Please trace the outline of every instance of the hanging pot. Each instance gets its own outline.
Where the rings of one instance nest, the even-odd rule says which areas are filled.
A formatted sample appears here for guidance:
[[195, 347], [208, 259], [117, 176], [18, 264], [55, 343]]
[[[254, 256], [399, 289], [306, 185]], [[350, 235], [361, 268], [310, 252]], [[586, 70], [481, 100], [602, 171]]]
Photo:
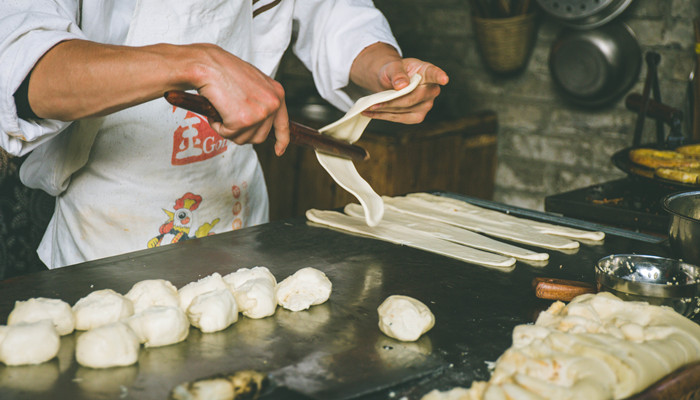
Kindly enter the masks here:
[[565, 25], [575, 29], [592, 29], [603, 25], [609, 22], [623, 12], [630, 4], [633, 0], [537, 0], [538, 3], [545, 12]]
[[549, 66], [555, 88], [569, 101], [580, 106], [589, 107], [598, 107], [608, 104], [624, 95], [638, 79], [642, 62], [642, 52], [634, 34], [628, 26], [622, 23], [612, 23], [596, 29], [584, 31], [579, 30], [565, 29], [553, 43], [549, 58]]

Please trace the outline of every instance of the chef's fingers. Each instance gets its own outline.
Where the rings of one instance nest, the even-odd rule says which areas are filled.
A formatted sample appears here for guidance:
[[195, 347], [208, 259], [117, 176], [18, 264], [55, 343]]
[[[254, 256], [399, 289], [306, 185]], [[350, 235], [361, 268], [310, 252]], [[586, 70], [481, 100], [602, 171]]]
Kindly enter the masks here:
[[290, 133], [288, 112], [286, 107], [286, 103], [283, 98], [281, 106], [274, 118], [273, 124], [274, 128], [275, 142], [274, 148], [277, 156], [283, 155], [290, 141]]
[[267, 138], [273, 126], [274, 118], [270, 117], [261, 123], [258, 128], [253, 133], [251, 137], [247, 140], [242, 143], [247, 143], [258, 144], [264, 142]]
[[417, 124], [422, 122], [430, 109], [433, 107], [433, 100], [423, 102], [411, 106], [413, 107], [396, 109], [392, 111], [364, 111], [362, 114], [370, 118], [384, 120], [406, 124]]
[[446, 72], [440, 68], [432, 64], [426, 63], [427, 64], [421, 74], [423, 77], [422, 83], [426, 84], [430, 84], [445, 85], [449, 82], [449, 78]]
[[441, 91], [441, 87], [436, 84], [420, 84], [413, 91], [395, 99], [373, 105], [367, 111], [397, 111], [404, 108], [408, 108], [420, 103], [427, 101], [431, 101], [438, 97]]
[[402, 64], [405, 71], [411, 76], [415, 74], [420, 74], [423, 78], [421, 83], [428, 84], [446, 85], [449, 81], [449, 77], [445, 71], [431, 63], [413, 58], [402, 58]]

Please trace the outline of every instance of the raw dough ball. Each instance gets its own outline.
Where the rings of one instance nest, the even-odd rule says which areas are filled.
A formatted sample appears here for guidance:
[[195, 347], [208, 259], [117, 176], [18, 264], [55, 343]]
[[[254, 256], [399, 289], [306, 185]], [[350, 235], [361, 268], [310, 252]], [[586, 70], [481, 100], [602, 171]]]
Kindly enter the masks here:
[[133, 315], [133, 304], [130, 300], [118, 293], [110, 289], [105, 289], [92, 292], [87, 296], [79, 300], [73, 307], [76, 322], [75, 329], [80, 330], [88, 330], [119, 321]]
[[97, 368], [108, 368], [118, 366], [126, 366], [131, 365], [137, 362], [140, 344], [138, 338], [131, 328], [125, 322], [114, 322], [85, 332], [78, 337], [76, 347], [76, 359], [79, 364], [86, 367]]
[[191, 282], [179, 289], [180, 307], [186, 312], [194, 298], [201, 294], [222, 289], [228, 289], [228, 285], [224, 281], [220, 274], [216, 272], [197, 281]]
[[174, 306], [156, 306], [150, 307], [126, 320], [127, 323], [137, 336], [140, 342], [146, 347], [152, 347], [163, 346], [181, 342], [187, 338], [189, 331], [190, 324], [185, 312], [181, 310], [178, 304]]
[[233, 294], [240, 311], [247, 317], [256, 319], [266, 317], [274, 314], [276, 309], [277, 303], [275, 296], [276, 279], [267, 268], [258, 266], [251, 269], [242, 268], [223, 277], [224, 280], [228, 285]]
[[411, 297], [398, 295], [389, 296], [378, 308], [379, 322], [379, 327], [382, 332], [388, 336], [403, 341], [414, 341], [433, 327], [435, 322], [434, 316], [427, 306], [421, 302]]
[[179, 306], [179, 297], [177, 289], [171, 282], [163, 279], [154, 279], [150, 280], [145, 280], [135, 283], [125, 296], [133, 302], [134, 308], [134, 313], [139, 313], [151, 306]]
[[307, 267], [299, 270], [292, 275], [283, 280], [276, 288], [276, 298], [279, 305], [291, 311], [299, 311], [308, 309], [310, 306], [324, 303], [330, 297], [332, 286], [331, 282], [324, 273], [311, 267]]
[[19, 323], [26, 323], [35, 322], [47, 319], [52, 321], [59, 335], [66, 335], [72, 333], [75, 327], [75, 317], [69, 304], [59, 299], [41, 298], [31, 298], [26, 301], [19, 301], [15, 302], [15, 306], [8, 318], [7, 325], [13, 325]]
[[194, 298], [187, 310], [187, 315], [192, 325], [198, 328], [203, 332], [208, 333], [220, 331], [225, 329], [238, 320], [238, 308], [232, 293], [226, 288], [201, 294]]
[[236, 302], [240, 312], [247, 317], [255, 319], [264, 318], [272, 315], [276, 312], [277, 302], [275, 295], [275, 284], [265, 278], [249, 280], [237, 288], [233, 293]]
[[20, 323], [9, 326], [0, 326], [0, 361], [10, 366], [33, 364], [39, 364], [47, 361], [53, 358], [57, 355], [60, 344], [60, 337], [53, 324], [49, 319], [30, 323]]
[[229, 285], [232, 291], [253, 279], [267, 279], [275, 285], [277, 284], [276, 279], [269, 269], [263, 266], [257, 266], [250, 269], [246, 268], [241, 268], [234, 272], [223, 277], [224, 281]]

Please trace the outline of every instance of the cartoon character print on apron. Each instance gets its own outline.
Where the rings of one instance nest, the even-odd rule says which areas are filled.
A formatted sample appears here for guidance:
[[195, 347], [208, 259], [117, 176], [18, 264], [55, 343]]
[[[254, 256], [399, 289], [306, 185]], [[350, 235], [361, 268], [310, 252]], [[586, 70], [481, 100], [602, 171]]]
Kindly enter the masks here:
[[[86, 166], [75, 174], [67, 191], [62, 194], [57, 204], [55, 229], [66, 231], [54, 233], [54, 246], [49, 266], [58, 266], [177, 242], [268, 221], [267, 193], [261, 169], [252, 145], [239, 146], [218, 136], [201, 116], [170, 105], [163, 99], [157, 99], [110, 115], [106, 118], [95, 140]], [[125, 45], [140, 46], [163, 42], [178, 44], [205, 42], [215, 43], [244, 60], [251, 58], [251, 46], [253, 5], [251, 1], [207, 0], [174, 1], [164, 0], [138, 0]]]

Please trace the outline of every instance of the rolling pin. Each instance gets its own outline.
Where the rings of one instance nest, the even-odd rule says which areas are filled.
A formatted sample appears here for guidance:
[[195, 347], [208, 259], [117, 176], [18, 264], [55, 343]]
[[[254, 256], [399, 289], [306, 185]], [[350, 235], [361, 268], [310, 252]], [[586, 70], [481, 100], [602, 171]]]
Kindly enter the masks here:
[[[310, 148], [328, 154], [357, 161], [364, 161], [369, 159], [369, 153], [362, 147], [338, 140], [327, 135], [323, 135], [317, 130], [290, 120], [290, 143]], [[203, 96], [181, 91], [169, 91], [164, 93], [164, 97], [170, 104], [205, 116], [215, 121], [222, 122], [221, 116], [211, 103]]]
[[589, 293], [596, 293], [598, 289], [593, 285], [588, 283], [562, 279], [537, 277], [533, 279], [532, 284], [536, 297], [543, 299], [563, 301], [567, 302], [579, 295]]

